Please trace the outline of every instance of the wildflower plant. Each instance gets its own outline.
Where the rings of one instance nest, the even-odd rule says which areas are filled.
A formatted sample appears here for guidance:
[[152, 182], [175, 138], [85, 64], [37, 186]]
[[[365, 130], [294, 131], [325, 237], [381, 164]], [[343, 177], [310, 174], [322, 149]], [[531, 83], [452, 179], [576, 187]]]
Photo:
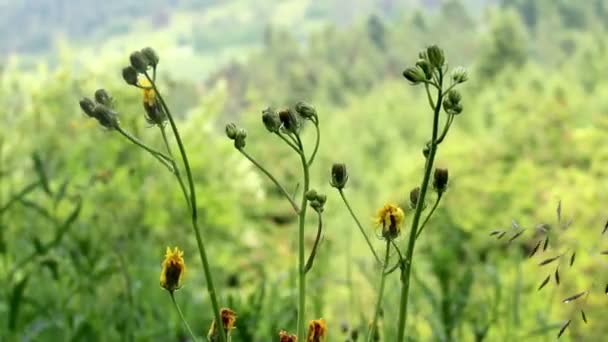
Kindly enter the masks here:
[[[122, 69], [122, 77], [127, 84], [142, 90], [142, 103], [146, 122], [157, 127], [160, 131], [164, 144], [164, 151], [160, 151], [150, 146], [136, 137], [121, 126], [119, 118], [119, 112], [110, 93], [103, 89], [97, 90], [94, 95], [94, 100], [86, 97], [80, 100], [80, 107], [86, 115], [98, 121], [101, 126], [112, 132], [116, 132], [157, 159], [168, 170], [175, 176], [190, 212], [191, 223], [195, 236], [214, 316], [214, 322], [224, 322], [223, 318], [225, 310], [232, 312], [230, 319], [230, 329], [218, 329], [213, 335], [213, 341], [228, 341], [236, 316], [230, 309], [220, 309], [217, 292], [215, 288], [207, 255], [198, 223], [197, 200], [192, 172], [185, 147], [173, 116], [159, 89], [156, 79], [157, 69], [160, 59], [157, 53], [150, 46], [141, 50], [133, 52], [129, 58], [130, 65]], [[174, 292], [181, 287], [186, 268], [182, 252], [176, 246], [173, 250], [167, 249], [160, 276], [160, 286], [167, 290], [180, 317], [193, 339], [198, 340], [196, 336], [190, 328], [175, 299]], [[167, 123], [176, 142], [179, 153], [179, 160], [174, 156], [167, 129]], [[178, 163], [181, 159], [182, 167]]]
[[[237, 150], [263, 173], [277, 188], [290, 204], [294, 212], [298, 217], [298, 260], [297, 265], [298, 283], [297, 340], [305, 341], [306, 293], [306, 275], [312, 268], [323, 231], [323, 216], [324, 206], [327, 199], [326, 195], [322, 194], [311, 188], [310, 181], [310, 169], [314, 162], [320, 143], [320, 126], [319, 117], [315, 108], [309, 104], [299, 101], [293, 108], [287, 108], [279, 110], [268, 108], [262, 111], [262, 122], [267, 131], [282, 142], [299, 157], [302, 174], [302, 191], [299, 205], [294, 199], [294, 195], [290, 194], [276, 177], [251, 155], [245, 150], [247, 134], [245, 130], [232, 123], [226, 124], [226, 134], [229, 139], [233, 140], [235, 149]], [[317, 228], [315, 240], [307, 259], [305, 255], [305, 232], [307, 208], [309, 205], [316, 214], [317, 218]], [[316, 136], [314, 146], [309, 154], [302, 138], [303, 130], [310, 125], [314, 126]], [[289, 335], [284, 334], [280, 338], [288, 339]]]
[[[380, 236], [386, 242], [385, 257], [381, 260], [370, 241], [367, 233], [351, 206], [344, 191], [348, 178], [345, 164], [335, 163], [331, 170], [331, 185], [337, 189], [345, 205], [366, 241], [370, 251], [382, 270], [377, 302], [373, 318], [367, 333], [367, 341], [373, 341], [377, 336], [378, 319], [381, 311], [385, 277], [399, 269], [401, 289], [397, 327], [397, 341], [405, 341], [405, 328], [407, 320], [411, 270], [413, 266], [414, 249], [417, 241], [439, 204], [448, 186], [448, 169], [434, 168], [435, 158], [440, 146], [444, 141], [454, 120], [463, 110], [462, 97], [456, 88], [468, 80], [467, 70], [462, 67], [457, 67], [450, 72], [443, 50], [434, 45], [420, 52], [419, 57], [414, 66], [406, 68], [403, 75], [412, 86], [424, 86], [429, 105], [432, 111], [432, 127], [429, 138], [422, 151], [425, 159], [425, 165], [420, 185], [414, 188], [409, 195], [413, 215], [411, 221], [409, 235], [406, 241], [405, 254], [401, 250], [398, 241], [401, 231], [400, 227], [404, 220], [404, 210], [393, 204], [387, 204], [380, 209], [374, 221], [381, 231]], [[431, 186], [436, 194], [435, 201], [423, 220], [422, 213], [426, 208], [426, 198]], [[390, 249], [395, 251], [399, 259], [395, 265], [389, 266]], [[440, 131], [440, 122], [443, 122], [443, 127]], [[442, 109], [445, 114], [442, 119]]]

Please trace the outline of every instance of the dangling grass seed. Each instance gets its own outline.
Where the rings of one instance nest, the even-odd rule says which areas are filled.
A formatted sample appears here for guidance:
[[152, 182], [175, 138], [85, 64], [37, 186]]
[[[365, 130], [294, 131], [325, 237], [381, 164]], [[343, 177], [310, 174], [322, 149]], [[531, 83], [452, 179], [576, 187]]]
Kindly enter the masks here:
[[568, 321], [564, 323], [559, 332], [557, 336], [559, 338], [560, 338], [562, 334], [563, 334], [570, 324], [571, 322], [571, 320], [568, 320]]
[[557, 215], [557, 219], [559, 223], [561, 220], [561, 206], [562, 208], [561, 203], [562, 205], [561, 200], [558, 202], [557, 211], [556, 209]]
[[545, 239], [543, 247], [543, 251], [547, 251], [546, 250], [548, 247], [549, 241], [549, 237], [548, 235]]
[[539, 263], [539, 266], [543, 266], [549, 264], [558, 259], [562, 256], [560, 255], [550, 258], [544, 260]]
[[606, 221], [604, 228], [602, 232], [602, 235], [606, 233], [608, 230], [608, 221]]
[[560, 284], [559, 267], [560, 266], [557, 266], [554, 275], [557, 286], [558, 285]]
[[503, 232], [502, 230], [494, 230], [490, 233], [490, 237], [491, 236], [497, 235]]
[[536, 290], [538, 291], [542, 289], [549, 281], [551, 277], [549, 274], [543, 281], [540, 285], [538, 289]]
[[517, 238], [522, 235], [525, 230], [522, 230], [520, 231], [511, 237], [508, 242], [510, 243]]
[[572, 267], [575, 261], [576, 256], [576, 252], [573, 252], [571, 257], [570, 260], [570, 267]]
[[542, 241], [539, 240], [536, 244], [534, 248], [532, 250], [529, 255], [529, 258], [531, 258], [535, 255], [539, 248]]
[[584, 311], [584, 310], [581, 309], [581, 313], [582, 319], [586, 325], [588, 323], [586, 315]]
[[497, 236], [497, 240], [501, 239], [506, 233], [506, 231], [504, 231]]
[[568, 297], [563, 300], [563, 303], [568, 303], [573, 301], [579, 298], [587, 293], [587, 291], [583, 291], [583, 292], [578, 293]]

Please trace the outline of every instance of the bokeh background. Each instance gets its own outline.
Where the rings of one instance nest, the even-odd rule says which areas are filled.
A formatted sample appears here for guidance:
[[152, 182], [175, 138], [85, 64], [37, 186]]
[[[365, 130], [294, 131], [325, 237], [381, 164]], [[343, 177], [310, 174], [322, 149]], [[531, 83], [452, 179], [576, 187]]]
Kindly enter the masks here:
[[[387, 201], [407, 205], [409, 191], [420, 183], [423, 165], [422, 147], [430, 135], [431, 116], [424, 91], [407, 84], [400, 73], [415, 62], [419, 50], [433, 43], [444, 48], [450, 66], [467, 66], [471, 78], [462, 89], [464, 109], [438, 154], [437, 164], [450, 169], [450, 188], [417, 247], [407, 332], [411, 341], [554, 341], [563, 322], [572, 319], [563, 341], [602, 341], [608, 333], [606, 287], [606, 238], [601, 234], [606, 218], [608, 147], [608, 3], [603, 0], [331, 0], [321, 1], [107, 0], [1, 0], [0, 13], [0, 341], [187, 341], [187, 336], [166, 292], [158, 286], [160, 265], [166, 245], [184, 248], [189, 272], [177, 299], [194, 330], [203, 337], [213, 319], [187, 211], [175, 181], [156, 160], [81, 114], [77, 101], [103, 86], [115, 97], [123, 126], [153, 146], [162, 146], [160, 134], [145, 122], [140, 92], [122, 82], [121, 73], [131, 51], [152, 45], [160, 55], [159, 83], [179, 122], [194, 169], [203, 232], [222, 302], [239, 313], [234, 341], [275, 341], [280, 329], [295, 331], [296, 287], [296, 217], [272, 185], [231, 146], [222, 129], [231, 120], [248, 129], [248, 150], [293, 190], [300, 178], [297, 158], [268, 135], [261, 123], [262, 108], [290, 106], [300, 99], [314, 104], [319, 112], [323, 141], [312, 174], [312, 186], [327, 194], [325, 234], [309, 281], [308, 319], [323, 317], [328, 321], [329, 341], [346, 341], [354, 329], [363, 335], [372, 313], [379, 276], [368, 249], [335, 190], [328, 185], [331, 163], [346, 162], [350, 175], [346, 195], [373, 235], [372, 215]], [[553, 280], [539, 292], [539, 284], [555, 269], [527, 256], [538, 240], [532, 229], [543, 222], [554, 228], [546, 256], [560, 255], [560, 286]], [[381, 339], [394, 342], [400, 282], [396, 273], [387, 280]], [[567, 305], [561, 301], [568, 296], [588, 289], [590, 295]], [[508, 244], [514, 224], [528, 229], [525, 234]], [[488, 235], [493, 229], [509, 230], [501, 241]], [[311, 215], [307, 244], [311, 247], [316, 227]], [[561, 223], [572, 221], [566, 230], [559, 226], [556, 211], [561, 200]], [[574, 266], [567, 265], [572, 252], [577, 252]], [[583, 308], [589, 324], [580, 319]]]

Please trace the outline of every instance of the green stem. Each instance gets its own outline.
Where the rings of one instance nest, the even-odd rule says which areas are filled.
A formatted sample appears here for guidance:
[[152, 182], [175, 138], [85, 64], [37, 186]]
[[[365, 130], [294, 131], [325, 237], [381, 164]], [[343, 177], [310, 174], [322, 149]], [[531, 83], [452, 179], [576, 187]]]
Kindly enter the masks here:
[[423, 207], [435, 156], [437, 149], [437, 141], [439, 117], [443, 95], [441, 87], [443, 79], [443, 74], [440, 70], [440, 79], [438, 91], [437, 101], [434, 108], [434, 114], [432, 136], [429, 154], [426, 163], [425, 170], [419, 197], [411, 227], [405, 259], [408, 261], [408, 266], [402, 271], [402, 282], [400, 304], [400, 309], [398, 323], [398, 336], [397, 341], [404, 341], [405, 327], [407, 320], [407, 312], [411, 270], [413, 266], [413, 255], [416, 239], [416, 235]]
[[295, 202], [291, 196], [273, 175], [268, 171], [252, 157], [242, 148], [237, 150], [241, 153], [253, 164], [269, 178], [281, 192], [290, 203], [297, 214], [300, 210]]
[[420, 226], [420, 228], [417, 232], [416, 235], [416, 239], [418, 239], [418, 238], [424, 229], [427, 223], [434, 212], [438, 206], [439, 203], [442, 197], [442, 194], [444, 193], [439, 193], [439, 194], [433, 206], [423, 222]]
[[180, 171], [178, 167], [175, 162], [172, 152], [166, 133], [165, 126], [163, 125], [159, 125], [165, 146], [170, 157], [171, 157], [173, 169], [174, 169], [174, 174], [178, 181], [184, 197], [189, 207], [190, 205], [190, 200]]
[[121, 127], [117, 125], [116, 130], [134, 144], [142, 148], [148, 152], [156, 158], [163, 164], [172, 172], [174, 172], [171, 165], [172, 159], [168, 156], [164, 155], [164, 154], [149, 147], [138, 139], [126, 131]]
[[368, 331], [367, 342], [371, 342], [373, 340], [374, 332], [377, 324], [380, 311], [382, 306], [382, 302], [385, 283], [386, 273], [388, 266], [389, 255], [390, 249], [390, 241], [392, 240], [387, 240], [385, 257], [384, 262], [384, 266], [382, 272], [377, 302], [376, 304], [374, 317], [371, 325]]
[[339, 192], [346, 206], [350, 213], [352, 218], [353, 218], [366, 241], [370, 250], [374, 256], [378, 264], [381, 264], [381, 261], [373, 247], [370, 240], [360, 222], [356, 216], [349, 203], [344, 194], [342, 189], [338, 189]]
[[437, 144], [438, 144], [442, 143], [447, 134], [448, 131], [453, 121], [454, 117], [454, 115], [448, 115], [448, 118], [445, 125], [443, 130], [440, 136], [437, 140]]
[[290, 141], [286, 139], [284, 135], [279, 132], [276, 132], [277, 136], [278, 136], [289, 146], [297, 153], [300, 154], [301, 152], [296, 145], [295, 145]]
[[[163, 107], [167, 115], [181, 155], [189, 184], [191, 217], [192, 225], [194, 231], [205, 276], [207, 283], [207, 288], [213, 309], [216, 322], [222, 322], [220, 314], [220, 308], [218, 303], [216, 291], [214, 286], [210, 267], [207, 256], [198, 225], [198, 218], [196, 196], [192, 174], [188, 159], [187, 154], [177, 127], [171, 112], [166, 104], [155, 83], [146, 72], [145, 76], [151, 84]], [[226, 335], [224, 329], [219, 329], [220, 333], [220, 341], [226, 342]]]
[[314, 123], [316, 130], [316, 141], [315, 146], [313, 152], [308, 161], [307, 164], [309, 167], [311, 166], [316, 156], [320, 143], [320, 131], [319, 127], [318, 122], [314, 122]]
[[304, 185], [299, 215], [298, 248], [298, 263], [299, 267], [298, 290], [298, 316], [297, 331], [298, 341], [305, 341], [305, 312], [306, 296], [305, 298], [306, 282], [304, 240], [304, 234], [307, 206], [306, 194], [309, 189], [309, 170], [302, 143], [300, 138], [296, 135], [299, 149], [302, 153], [300, 154], [304, 176]]
[[40, 185], [41, 185], [41, 181], [36, 181], [32, 183], [31, 183], [23, 188], [21, 191], [16, 194], [12, 196], [4, 206], [0, 207], [0, 216], [6, 211], [15, 203], [19, 201], [26, 196]]
[[307, 273], [312, 267], [317, 251], [318, 245], [319, 245], [322, 233], [323, 224], [322, 215], [321, 213], [317, 212], [318, 220], [318, 224], [317, 233], [313, 247], [305, 265], [305, 273]]
[[196, 336], [191, 329], [184, 316], [180, 308], [175, 299], [174, 294], [174, 293], [170, 291], [170, 296], [173, 303], [182, 321], [193, 340], [194, 341], [198, 341], [197, 337]]

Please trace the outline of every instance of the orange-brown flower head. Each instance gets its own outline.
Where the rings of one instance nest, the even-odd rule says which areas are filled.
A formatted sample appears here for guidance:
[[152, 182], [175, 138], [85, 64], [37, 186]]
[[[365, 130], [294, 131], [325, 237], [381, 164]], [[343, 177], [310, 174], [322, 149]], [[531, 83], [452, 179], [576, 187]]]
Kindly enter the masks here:
[[292, 334], [290, 334], [286, 331], [283, 330], [279, 332], [279, 336], [280, 338], [279, 342], [297, 342], [297, 336]]
[[399, 206], [391, 204], [386, 204], [380, 209], [378, 211], [375, 218], [375, 223], [381, 230], [382, 237], [386, 239], [393, 239], [399, 236], [401, 228], [404, 218], [404, 212]]
[[172, 251], [170, 247], [167, 247], [165, 257], [162, 263], [162, 268], [160, 276], [160, 286], [171, 292], [175, 291], [181, 287], [181, 283], [186, 271], [185, 263], [183, 257], [183, 252], [176, 246]]
[[[231, 331], [235, 328], [236, 318], [237, 318], [236, 313], [232, 310], [228, 308], [222, 308], [220, 311], [220, 315], [225, 333], [229, 336]], [[219, 341], [219, 333], [218, 333], [215, 320], [212, 321], [208, 334], [209, 341]]]
[[317, 320], [313, 320], [309, 322], [309, 326], [307, 338], [307, 342], [321, 342], [325, 341], [327, 330], [326, 324], [325, 320], [322, 318]]

